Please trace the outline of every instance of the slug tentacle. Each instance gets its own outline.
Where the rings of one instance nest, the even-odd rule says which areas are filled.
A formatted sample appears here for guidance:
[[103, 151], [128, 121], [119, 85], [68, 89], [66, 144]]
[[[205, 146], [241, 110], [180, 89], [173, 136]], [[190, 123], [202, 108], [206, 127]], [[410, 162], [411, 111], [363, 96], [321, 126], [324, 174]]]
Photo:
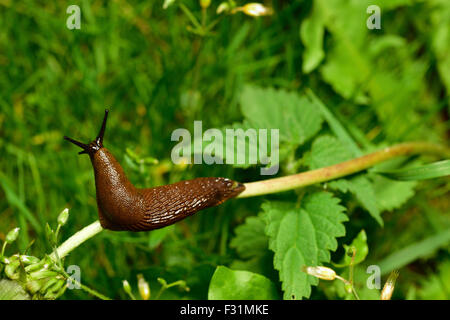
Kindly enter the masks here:
[[231, 198], [235, 197], [245, 189], [245, 185], [226, 178], [215, 178], [211, 177], [182, 181], [168, 185], [144, 189], [138, 189], [129, 181], [120, 165], [109, 151], [103, 145], [103, 137], [105, 132], [108, 113], [105, 109], [105, 115], [97, 138], [89, 144], [85, 144], [65, 136], [64, 138], [83, 149], [80, 154], [87, 153], [90, 157], [95, 176], [96, 194], [99, 218], [102, 228], [118, 231], [147, 231], [167, 226], [194, 214], [200, 210], [218, 205]]

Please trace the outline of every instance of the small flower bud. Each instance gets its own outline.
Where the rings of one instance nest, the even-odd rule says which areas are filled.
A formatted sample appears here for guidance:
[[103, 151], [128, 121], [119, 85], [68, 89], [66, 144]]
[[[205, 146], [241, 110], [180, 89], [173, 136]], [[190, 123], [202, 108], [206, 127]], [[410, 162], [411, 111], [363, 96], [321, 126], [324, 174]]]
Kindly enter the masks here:
[[123, 280], [123, 287], [126, 293], [130, 295], [132, 295], [132, 291], [131, 293], [132, 290], [130, 285], [128, 281], [127, 280]]
[[65, 225], [69, 217], [69, 209], [67, 208], [65, 208], [59, 215], [57, 220], [58, 224], [62, 226]]
[[236, 9], [239, 11], [241, 11], [246, 14], [250, 16], [257, 17], [261, 16], [270, 15], [272, 14], [272, 9], [265, 6], [259, 3], [249, 3], [245, 5]]
[[221, 14], [221, 13], [229, 11], [230, 7], [228, 3], [226, 2], [222, 2], [217, 8], [216, 12], [217, 14]]
[[333, 280], [336, 278], [336, 274], [334, 270], [330, 268], [321, 266], [316, 266], [314, 267], [310, 266], [306, 266], [304, 267], [303, 268], [303, 272], [304, 272], [315, 277], [325, 280]]
[[211, 2], [211, 0], [200, 0], [200, 6], [204, 9], [208, 8], [210, 6]]
[[12, 230], [8, 232], [8, 233], [5, 240], [6, 243], [10, 244], [15, 241], [18, 237], [18, 236], [20, 229], [21, 228], [16, 228]]
[[20, 261], [25, 265], [27, 266], [33, 264], [40, 262], [40, 259], [36, 257], [32, 256], [25, 255], [21, 255], [20, 257]]
[[395, 270], [391, 272], [383, 288], [381, 293], [380, 300], [390, 300], [392, 296], [395, 286], [395, 284], [396, 280], [399, 275], [398, 271], [396, 270]]
[[138, 280], [138, 286], [139, 292], [143, 300], [149, 300], [151, 295], [150, 287], [148, 283], [145, 279], [142, 274], [138, 274], [137, 276]]

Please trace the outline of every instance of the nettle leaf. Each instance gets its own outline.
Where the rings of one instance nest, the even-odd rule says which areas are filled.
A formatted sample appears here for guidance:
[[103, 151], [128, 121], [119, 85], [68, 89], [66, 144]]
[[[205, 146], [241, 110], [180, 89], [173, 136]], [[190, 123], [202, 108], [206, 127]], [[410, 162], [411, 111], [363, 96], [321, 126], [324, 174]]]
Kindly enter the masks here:
[[251, 85], [245, 86], [240, 98], [241, 111], [245, 118], [252, 127], [256, 128], [279, 129], [280, 141], [286, 142], [296, 145], [301, 145], [316, 135], [316, 133], [320, 130], [323, 120], [321, 115], [312, 102], [305, 96], [299, 96], [298, 94], [284, 90], [277, 90], [273, 88], [262, 88]]
[[265, 233], [265, 229], [266, 225], [264, 221], [261, 217], [257, 216], [255, 217], [253, 216], [246, 219], [245, 223], [239, 226], [235, 229], [236, 236], [232, 239], [230, 243], [230, 247], [235, 248], [240, 257], [244, 259], [249, 259], [255, 257], [264, 255], [268, 249], [268, 238]]
[[343, 146], [341, 142], [333, 136], [329, 135], [322, 135], [314, 140], [309, 154], [305, 156], [305, 163], [312, 169], [316, 169], [332, 165], [349, 160], [352, 158], [351, 154], [347, 148]]
[[349, 179], [340, 179], [329, 183], [329, 187], [333, 189], [338, 190], [345, 193], [350, 192], [355, 195], [356, 198], [359, 202], [382, 227], [383, 222], [380, 209], [377, 203], [377, 198], [372, 184], [365, 174], [361, 174], [356, 176]]
[[371, 181], [373, 182], [373, 186], [377, 200], [377, 204], [381, 210], [391, 211], [400, 207], [408, 200], [413, 197], [415, 193], [414, 189], [417, 184], [417, 181], [408, 181], [404, 182], [396, 181], [390, 179], [376, 174], [370, 174]]
[[[344, 147], [339, 140], [332, 136], [326, 135], [318, 137], [313, 143], [310, 154], [304, 159], [311, 169], [315, 169], [332, 165], [351, 159], [351, 155], [348, 148]], [[380, 215], [380, 210], [377, 204], [377, 199], [372, 184], [366, 175], [358, 175], [351, 178], [333, 181], [328, 184], [330, 188], [338, 190], [345, 193], [350, 192], [354, 195], [361, 204], [381, 226], [384, 224]]]
[[[403, 182], [394, 181], [371, 172], [372, 173], [361, 173], [348, 178], [339, 179], [326, 184], [331, 188], [345, 193], [349, 192], [353, 194], [358, 201], [380, 225], [384, 224], [380, 213], [385, 210], [392, 210], [400, 206], [414, 195], [414, 188], [417, 183], [413, 181]], [[335, 136], [324, 135], [315, 139], [312, 145], [310, 153], [305, 156], [305, 164], [312, 169], [320, 168], [332, 165], [348, 160], [352, 158], [349, 149], [342, 144]]]
[[285, 299], [309, 297], [311, 293], [311, 285], [318, 285], [318, 279], [308, 275], [300, 270], [304, 266], [316, 266], [330, 261], [330, 252], [337, 249], [336, 237], [345, 236], [345, 230], [343, 222], [349, 220], [344, 213], [345, 208], [339, 205], [339, 199], [333, 197], [332, 193], [324, 192], [317, 192], [304, 197], [300, 206], [289, 202], [267, 202], [262, 205], [263, 217], [266, 222], [266, 233], [269, 237], [269, 247], [274, 253], [274, 266], [279, 272]]
[[[323, 120], [321, 113], [310, 99], [305, 95], [301, 96], [296, 93], [272, 88], [262, 88], [251, 85], [246, 85], [240, 97], [240, 105], [244, 120], [240, 123], [235, 123], [219, 130], [218, 138], [208, 137], [196, 137], [191, 145], [201, 145], [201, 151], [209, 153], [214, 149], [214, 155], [221, 159], [223, 163], [228, 163], [236, 167], [246, 168], [258, 164], [262, 164], [269, 168], [277, 165], [284, 159], [295, 152], [296, 147], [303, 144], [315, 136], [320, 130]], [[235, 136], [232, 143], [227, 142], [227, 136], [226, 131], [232, 129]], [[271, 130], [278, 130], [278, 138], [274, 139], [275, 133]], [[190, 147], [191, 152], [200, 152], [194, 150]], [[274, 158], [274, 151], [277, 153]], [[275, 170], [274, 174], [279, 170]]]
[[278, 290], [272, 281], [262, 275], [246, 271], [233, 270], [223, 266], [218, 266], [211, 280], [208, 292], [208, 300], [272, 300], [279, 299]]

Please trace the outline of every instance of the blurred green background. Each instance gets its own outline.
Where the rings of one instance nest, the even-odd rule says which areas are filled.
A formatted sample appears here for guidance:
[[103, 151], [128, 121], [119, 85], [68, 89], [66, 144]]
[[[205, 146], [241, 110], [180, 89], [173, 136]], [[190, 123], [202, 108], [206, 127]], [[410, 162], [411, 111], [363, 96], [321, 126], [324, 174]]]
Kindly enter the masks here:
[[[174, 166], [169, 159], [174, 142], [169, 139], [175, 128], [193, 129], [193, 120], [203, 120], [203, 128], [219, 128], [242, 120], [238, 98], [246, 83], [297, 91], [312, 88], [353, 134], [375, 145], [388, 145], [400, 141], [423, 140], [447, 143], [450, 135], [449, 108], [450, 76], [450, 2], [445, 0], [325, 1], [271, 1], [264, 3], [273, 8], [273, 16], [254, 18], [241, 13], [223, 16], [206, 37], [189, 32], [190, 20], [176, 3], [164, 10], [162, 1], [0, 1], [0, 240], [15, 226], [22, 228], [14, 249], [23, 251], [34, 238], [31, 254], [38, 256], [50, 251], [43, 231], [47, 222], [54, 226], [59, 212], [66, 207], [70, 207], [70, 220], [61, 232], [63, 240], [97, 218], [93, 172], [87, 156], [77, 156], [78, 149], [63, 140], [64, 134], [87, 143], [97, 135], [105, 107], [111, 110], [104, 145], [116, 156], [135, 185], [148, 187], [203, 176], [223, 176], [245, 182], [260, 179], [258, 168], [240, 169], [217, 165]], [[237, 255], [229, 245], [235, 227], [247, 217], [256, 214], [263, 199], [258, 198], [230, 202], [187, 219], [169, 228], [147, 233], [104, 232], [76, 249], [66, 260], [66, 265], [78, 264], [82, 271], [82, 282], [113, 298], [127, 298], [122, 288], [122, 280], [127, 278], [135, 288], [136, 274], [143, 273], [152, 288], [157, 288], [156, 277], [162, 277], [168, 281], [185, 280], [191, 291], [170, 289], [162, 297], [206, 299], [210, 279], [217, 265], [232, 263]], [[384, 229], [356, 213], [348, 227], [348, 236], [341, 241], [346, 244], [363, 226], [368, 234], [371, 260], [376, 261], [403, 247], [449, 228], [450, 194], [449, 182], [441, 180], [420, 183], [416, 196], [400, 209], [386, 214]], [[402, 270], [397, 298], [448, 298], [450, 271], [448, 245], [423, 257]], [[382, 10], [382, 30], [367, 30], [368, 4], [378, 4]], [[66, 29], [67, 7], [75, 3], [81, 7], [81, 30]], [[202, 13], [198, 1], [182, 1], [200, 21]], [[133, 160], [133, 153], [139, 158], [152, 157], [159, 159], [159, 164], [141, 166]], [[68, 290], [62, 298], [75, 299], [93, 298], [80, 290]], [[213, 0], [205, 15], [209, 23], [218, 17], [215, 11], [220, 2]], [[269, 256], [266, 276], [277, 280]], [[316, 288], [311, 298], [325, 298], [324, 293]], [[280, 174], [288, 172], [289, 163], [283, 163]], [[348, 211], [355, 210], [349, 200]]]

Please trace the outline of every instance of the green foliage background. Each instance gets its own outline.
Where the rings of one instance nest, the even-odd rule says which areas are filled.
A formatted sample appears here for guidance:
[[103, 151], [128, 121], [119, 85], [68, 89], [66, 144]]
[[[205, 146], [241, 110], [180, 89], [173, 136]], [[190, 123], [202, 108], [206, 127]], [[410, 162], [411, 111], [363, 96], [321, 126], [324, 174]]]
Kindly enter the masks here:
[[[36, 239], [30, 254], [41, 257], [50, 250], [43, 231], [47, 222], [54, 225], [58, 214], [65, 207], [70, 207], [70, 220], [61, 232], [63, 240], [97, 218], [93, 172], [87, 156], [78, 156], [74, 147], [62, 140], [63, 134], [85, 141], [95, 138], [106, 106], [111, 110], [104, 145], [116, 156], [135, 185], [149, 187], [202, 176], [224, 176], [243, 182], [261, 180], [258, 167], [241, 168], [219, 165], [174, 166], [170, 160], [172, 130], [185, 127], [192, 132], [194, 120], [203, 120], [203, 128], [226, 128], [233, 124], [269, 127], [274, 119], [263, 112], [270, 109], [294, 121], [280, 128], [283, 145], [279, 176], [346, 160], [366, 151], [404, 141], [424, 140], [446, 144], [450, 135], [449, 110], [450, 76], [450, 2], [443, 0], [362, 0], [268, 1], [274, 10], [274, 15], [255, 19], [240, 13], [224, 17], [213, 29], [213, 34], [203, 37], [188, 32], [189, 20], [175, 4], [164, 10], [160, 1], [0, 1], [0, 241], [15, 226], [22, 228], [19, 239], [8, 251], [24, 251], [32, 239]], [[308, 209], [287, 209], [287, 218], [278, 209], [291, 204], [271, 202], [261, 206], [265, 200], [295, 202], [304, 195], [302, 191], [231, 201], [196, 215], [168, 228], [144, 233], [104, 232], [76, 249], [66, 260], [66, 265], [75, 264], [81, 266], [83, 283], [113, 298], [128, 298], [122, 288], [122, 280], [127, 278], [136, 289], [136, 275], [142, 272], [153, 290], [158, 289], [157, 276], [170, 281], [185, 280], [191, 291], [169, 289], [161, 297], [168, 299], [207, 299], [210, 281], [217, 266], [258, 273], [273, 281], [264, 285], [271, 290], [263, 297], [276, 297], [291, 292], [317, 299], [349, 298], [338, 284], [308, 280], [315, 286], [303, 288], [285, 286], [280, 282], [307, 276], [277, 267], [283, 254], [271, 237], [279, 231], [271, 222], [308, 214]], [[363, 298], [376, 298], [376, 294], [365, 288], [365, 266], [380, 263], [388, 269], [401, 268], [394, 298], [448, 299], [450, 278], [449, 239], [450, 183], [446, 178], [414, 183], [395, 184], [371, 173], [333, 182], [330, 186], [349, 219], [334, 217], [340, 222], [349, 220], [331, 232], [326, 247], [331, 250], [331, 261], [338, 262], [343, 259], [344, 247], [364, 229], [367, 233], [368, 255], [355, 274]], [[303, 93], [311, 88], [332, 113], [336, 122], [349, 133], [351, 144], [343, 143], [331, 121], [326, 116], [313, 120], [318, 111], [313, 109], [309, 118], [295, 106], [309, 104]], [[81, 30], [66, 29], [66, 7], [77, 3], [82, 11]], [[382, 30], [367, 30], [368, 4], [379, 4], [382, 14]], [[159, 158], [157, 165], [138, 165], [132, 155]], [[80, 290], [67, 290], [63, 298], [73, 299], [93, 298]], [[182, 1], [199, 18], [202, 12], [197, 1]], [[213, 20], [218, 2], [213, 0], [206, 19]], [[329, 262], [329, 251], [315, 262]], [[287, 106], [270, 104], [285, 99]], [[326, 199], [330, 193], [319, 193]]]

